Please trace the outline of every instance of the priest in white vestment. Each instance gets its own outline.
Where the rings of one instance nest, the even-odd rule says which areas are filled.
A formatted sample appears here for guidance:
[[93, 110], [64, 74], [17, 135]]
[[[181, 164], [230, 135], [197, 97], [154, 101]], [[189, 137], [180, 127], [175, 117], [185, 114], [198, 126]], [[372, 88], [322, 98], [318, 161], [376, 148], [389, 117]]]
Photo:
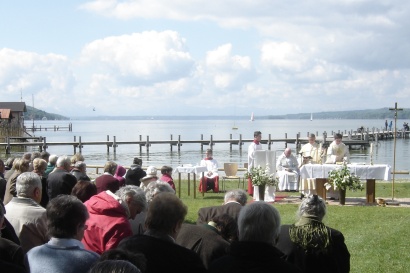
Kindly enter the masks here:
[[[299, 153], [301, 156], [301, 165], [308, 164], [318, 164], [322, 163], [321, 158], [322, 150], [316, 142], [316, 138], [315, 134], [310, 134], [308, 140], [309, 141], [307, 144], [303, 145]], [[304, 197], [304, 195], [311, 195], [316, 194], [316, 178], [308, 178], [306, 179], [301, 179], [299, 187], [299, 190], [303, 196], [300, 197]]]
[[295, 156], [291, 152], [291, 148], [286, 148], [284, 152], [280, 155], [277, 161], [276, 167], [277, 171], [277, 175], [279, 178], [279, 182], [278, 187], [279, 191], [292, 190], [298, 190], [298, 183], [299, 173], [298, 162]]

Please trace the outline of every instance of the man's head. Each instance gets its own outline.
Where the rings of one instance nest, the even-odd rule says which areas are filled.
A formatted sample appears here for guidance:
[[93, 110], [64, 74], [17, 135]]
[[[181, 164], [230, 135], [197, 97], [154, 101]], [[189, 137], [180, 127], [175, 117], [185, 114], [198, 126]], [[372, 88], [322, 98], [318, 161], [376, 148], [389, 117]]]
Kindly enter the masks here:
[[52, 155], [50, 155], [49, 158], [49, 163], [54, 166], [54, 164], [55, 166], [58, 159], [58, 156], [54, 154]]
[[49, 161], [50, 153], [46, 152], [48, 151], [44, 151], [40, 153], [40, 158], [45, 160], [47, 162]]
[[238, 218], [239, 240], [242, 241], [246, 241], [263, 242], [271, 244], [275, 244], [280, 231], [281, 221], [280, 215], [276, 208], [269, 204], [264, 202], [257, 201], [245, 206], [246, 207], [242, 208]]
[[74, 165], [74, 167], [80, 171], [82, 173], [86, 173], [86, 163], [82, 161], [77, 161]]
[[334, 135], [334, 139], [336, 143], [336, 144], [340, 144], [342, 141], [342, 136], [343, 138], [342, 134], [338, 133]]
[[259, 141], [261, 141], [262, 135], [261, 131], [255, 131], [254, 134], [254, 140]]
[[240, 189], [234, 189], [236, 190], [231, 190], [226, 193], [224, 197], [224, 202], [225, 204], [231, 201], [233, 201], [237, 202], [243, 206], [245, 206], [247, 202], [247, 194], [244, 190]]
[[150, 203], [155, 196], [160, 193], [167, 192], [175, 194], [175, 192], [170, 185], [166, 182], [160, 181], [161, 180], [157, 180], [149, 183], [145, 189], [146, 197], [148, 203]]
[[177, 235], [184, 220], [187, 213], [187, 208], [179, 198], [175, 194], [169, 193], [160, 193], [154, 197], [149, 206], [145, 223], [146, 228], [151, 231], [156, 232], [163, 233], [175, 238]]
[[142, 159], [138, 158], [139, 157], [134, 157], [133, 162], [133, 164], [141, 166], [142, 164]]
[[119, 197], [120, 197], [122, 201], [126, 203], [128, 207], [130, 215], [129, 218], [131, 219], [135, 219], [136, 215], [145, 210], [147, 206], [147, 203], [145, 193], [142, 189], [136, 186], [132, 185], [128, 185], [124, 187], [121, 187], [115, 194]]
[[84, 157], [81, 153], [77, 153], [73, 155], [70, 160], [71, 161], [71, 165], [73, 165], [78, 161], [84, 161]]
[[33, 170], [36, 174], [41, 175], [43, 175], [47, 167], [47, 162], [43, 159], [39, 158], [35, 158], [33, 161]]
[[71, 161], [69, 157], [65, 155], [58, 157], [56, 164], [56, 167], [61, 168], [67, 171], [70, 171], [71, 167]]
[[316, 138], [315, 134], [310, 134], [308, 138], [309, 143], [313, 145], [315, 142]]
[[109, 174], [114, 175], [116, 171], [117, 167], [117, 164], [116, 163], [112, 161], [109, 161], [105, 163], [104, 168], [104, 172], [111, 173]]
[[42, 157], [41, 156], [40, 152], [33, 152], [31, 155], [30, 160], [32, 163], [34, 159], [38, 158]]
[[78, 240], [82, 239], [84, 235], [84, 231], [86, 228], [85, 223], [89, 216], [88, 212], [84, 204], [77, 198], [73, 196], [67, 195], [61, 195], [52, 199], [48, 204], [46, 209], [48, 232], [51, 237], [60, 238], [67, 238], [65, 239], [73, 238]]
[[286, 148], [284, 151], [285, 156], [288, 157], [291, 155], [291, 149], [290, 148]]
[[162, 166], [161, 169], [161, 174], [171, 174], [173, 170], [173, 168], [169, 166]]
[[207, 149], [206, 152], [206, 157], [208, 158], [212, 158], [213, 154], [213, 153], [212, 149]]
[[19, 197], [30, 198], [37, 202], [38, 203], [40, 203], [42, 195], [42, 186], [40, 177], [35, 173], [31, 172], [24, 172], [17, 177], [16, 186], [17, 196]]

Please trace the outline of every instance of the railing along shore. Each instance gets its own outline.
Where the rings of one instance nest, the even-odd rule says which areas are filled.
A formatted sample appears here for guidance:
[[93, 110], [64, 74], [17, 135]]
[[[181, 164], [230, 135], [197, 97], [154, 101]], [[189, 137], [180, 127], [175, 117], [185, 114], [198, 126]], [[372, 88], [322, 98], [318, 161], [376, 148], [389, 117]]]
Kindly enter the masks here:
[[[115, 135], [111, 140], [108, 134], [105, 141], [83, 141], [82, 137], [74, 137], [73, 141], [69, 142], [47, 142], [46, 137], [6, 137], [5, 142], [0, 143], [0, 147], [4, 147], [6, 154], [10, 154], [13, 147], [30, 147], [38, 147], [39, 151], [46, 151], [49, 146], [73, 146], [73, 154], [77, 153], [77, 149], [81, 153], [84, 146], [98, 145], [106, 147], [107, 153], [109, 153], [111, 147], [115, 155], [116, 149], [119, 145], [138, 145], [141, 153], [144, 146], [148, 153], [151, 145], [170, 145], [170, 151], [173, 151], [173, 147], [176, 146], [179, 153], [183, 144], [199, 144], [202, 152], [205, 146], [213, 147], [216, 144], [229, 144], [231, 152], [234, 145], [238, 146], [240, 151], [245, 143], [250, 143], [254, 139], [243, 139], [241, 133], [236, 140], [231, 133], [228, 139], [214, 139], [211, 134], [209, 139], [204, 139], [204, 135], [200, 134], [200, 139], [194, 140], [186, 140], [181, 138], [181, 135], [178, 135], [177, 139], [173, 139], [173, 135], [170, 135], [170, 140], [153, 140], [147, 135], [145, 140], [139, 134], [139, 140], [119, 141]], [[332, 137], [335, 133], [339, 133], [343, 134], [343, 142], [351, 148], [351, 146], [369, 147], [371, 141], [377, 142], [384, 139], [390, 139], [394, 137], [394, 131], [386, 131], [372, 128], [373, 130], [350, 131], [338, 132], [333, 131], [328, 135]], [[269, 151], [273, 143], [278, 142], [284, 143], [286, 148], [288, 144], [294, 144], [298, 147], [303, 144], [308, 142], [308, 137], [311, 132], [307, 132], [306, 137], [302, 137], [298, 132], [294, 138], [290, 137], [285, 133], [285, 138], [272, 138], [270, 133], [260, 143], [267, 145]], [[323, 132], [320, 136], [316, 131], [316, 140], [326, 145], [333, 141], [333, 138], [328, 136], [327, 132]], [[402, 130], [396, 132], [398, 137], [408, 138], [410, 132]]]

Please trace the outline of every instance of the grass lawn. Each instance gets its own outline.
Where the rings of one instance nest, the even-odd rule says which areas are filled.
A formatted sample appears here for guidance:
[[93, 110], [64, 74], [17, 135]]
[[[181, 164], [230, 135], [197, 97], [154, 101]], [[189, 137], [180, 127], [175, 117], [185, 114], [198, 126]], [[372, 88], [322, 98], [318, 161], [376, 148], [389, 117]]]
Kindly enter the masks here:
[[[328, 206], [328, 210], [324, 222], [329, 226], [339, 230], [344, 234], [347, 246], [351, 255], [351, 273], [395, 272], [409, 272], [410, 264], [410, 207], [400, 207], [358, 206]], [[188, 207], [188, 214], [185, 221], [193, 223], [197, 220], [197, 212], [199, 208], [209, 206], [219, 205], [223, 203], [223, 193], [208, 193], [203, 197], [198, 191], [196, 200], [193, 197], [191, 180], [191, 196], [187, 195], [187, 181], [182, 181], [181, 194], [181, 198]], [[273, 205], [280, 211], [283, 225], [293, 223], [295, 219], [295, 215], [298, 205], [292, 204], [277, 204]], [[376, 181], [376, 197], [391, 198], [392, 188], [392, 184]], [[395, 198], [410, 198], [410, 182], [395, 183]], [[365, 191], [353, 192], [347, 191], [347, 197], [365, 197]], [[227, 188], [235, 188], [236, 183], [232, 182]], [[296, 194], [294, 193], [281, 193], [277, 195]]]

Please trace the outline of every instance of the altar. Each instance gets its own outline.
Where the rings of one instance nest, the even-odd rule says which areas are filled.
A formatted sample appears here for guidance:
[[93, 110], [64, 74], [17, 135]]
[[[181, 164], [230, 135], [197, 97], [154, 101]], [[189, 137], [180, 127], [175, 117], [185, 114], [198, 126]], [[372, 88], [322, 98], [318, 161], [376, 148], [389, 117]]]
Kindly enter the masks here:
[[[354, 174], [360, 177], [360, 179], [366, 180], [366, 203], [375, 203], [375, 180], [383, 180], [387, 181], [391, 180], [391, 167], [386, 164], [378, 164], [370, 165], [358, 164], [353, 163], [347, 165], [350, 171]], [[311, 179], [316, 179], [316, 183], [309, 182], [309, 185], [305, 185], [317, 191], [317, 194], [326, 200], [326, 190], [324, 186], [327, 180], [330, 171], [341, 167], [341, 165], [335, 164], [304, 164], [300, 169], [300, 175], [301, 179], [305, 179], [308, 181], [312, 181]]]
[[[181, 195], [181, 173], [187, 173], [188, 177], [188, 196], [190, 196], [190, 174], [193, 174], [193, 188], [194, 186], [193, 194], [195, 199], [196, 197], [196, 175], [202, 173], [207, 172], [207, 167], [205, 166], [193, 166], [190, 164], [183, 166], [179, 166], [175, 168], [174, 173], [178, 173], [178, 197], [182, 196]], [[201, 194], [204, 196], [204, 193]]]

